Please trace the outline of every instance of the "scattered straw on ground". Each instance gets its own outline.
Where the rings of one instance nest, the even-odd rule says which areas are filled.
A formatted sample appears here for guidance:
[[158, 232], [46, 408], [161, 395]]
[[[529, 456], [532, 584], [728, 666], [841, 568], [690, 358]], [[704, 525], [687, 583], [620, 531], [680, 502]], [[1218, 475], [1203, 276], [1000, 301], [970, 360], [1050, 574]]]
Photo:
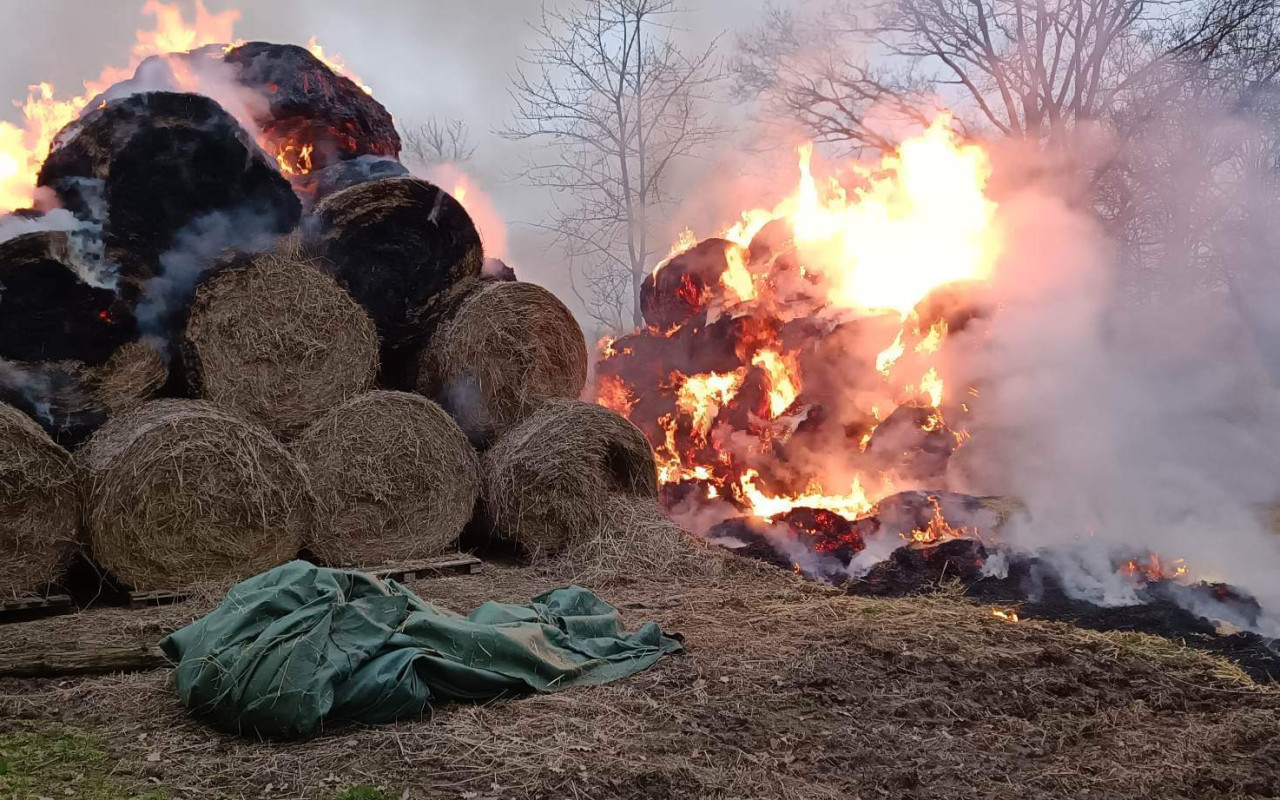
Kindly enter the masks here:
[[653, 501], [658, 487], [652, 451], [643, 434], [625, 419], [597, 405], [566, 399], [552, 399], [544, 401], [524, 422], [508, 431], [483, 456], [485, 479], [483, 497], [487, 513], [500, 534], [524, 546], [535, 555], [557, 555], [579, 543], [605, 536], [626, 536], [626, 530], [609, 533], [611, 522], [618, 518], [619, 503]]
[[[112, 678], [0, 682], [0, 731], [68, 723], [108, 743], [121, 784], [161, 790], [169, 797], [334, 797], [345, 785], [374, 784], [392, 798], [786, 798], [872, 798], [1002, 800], [1077, 798], [1268, 797], [1280, 792], [1280, 690], [1252, 685], [1227, 663], [1151, 636], [1093, 633], [1035, 620], [1011, 624], [951, 594], [889, 601], [849, 597], [778, 571], [731, 559], [722, 573], [696, 580], [639, 580], [604, 591], [631, 628], [650, 619], [683, 636], [688, 651], [624, 682], [485, 706], [445, 705], [430, 718], [374, 727], [338, 726], [310, 742], [272, 743], [228, 737], [191, 720], [179, 705], [166, 670]], [[411, 587], [426, 599], [463, 612], [488, 599], [523, 602], [560, 580], [541, 568], [512, 569], [491, 565], [482, 574], [417, 581]], [[0, 628], [0, 647], [73, 646], [81, 630], [101, 630], [103, 623], [65, 618]], [[177, 607], [148, 611], [159, 629], [173, 626], [188, 614]]]
[[72, 551], [76, 548], [77, 530], [76, 510], [78, 487], [71, 457], [25, 414], [7, 405], [0, 404], [0, 599], [40, 590], [59, 577]]
[[419, 390], [444, 402], [471, 435], [487, 436], [504, 431], [526, 417], [541, 400], [551, 397], [576, 398], [582, 393], [587, 373], [587, 354], [583, 332], [569, 310], [551, 292], [533, 283], [489, 281], [468, 294], [449, 318], [437, 325], [423, 353], [419, 373]]
[[78, 454], [87, 482], [85, 518], [95, 559], [123, 582], [137, 590], [178, 588], [204, 581], [220, 581], [250, 576], [294, 557], [313, 519], [314, 501], [298, 461], [264, 429], [202, 401], [161, 400], [149, 403], [133, 412], [107, 422]]
[[283, 440], [292, 440], [327, 410], [373, 387], [378, 368], [378, 340], [371, 318], [334, 279], [317, 268], [317, 262], [304, 254], [295, 237], [287, 237], [275, 251], [238, 261], [203, 284], [195, 294], [183, 341], [184, 358], [190, 382], [200, 396], [261, 423]]
[[378, 391], [356, 397], [328, 413], [302, 435], [294, 449], [307, 470], [322, 510], [308, 549], [327, 564], [368, 566], [436, 555], [448, 550], [472, 515], [479, 489], [479, 458], [460, 429], [444, 410], [426, 398], [411, 393]]

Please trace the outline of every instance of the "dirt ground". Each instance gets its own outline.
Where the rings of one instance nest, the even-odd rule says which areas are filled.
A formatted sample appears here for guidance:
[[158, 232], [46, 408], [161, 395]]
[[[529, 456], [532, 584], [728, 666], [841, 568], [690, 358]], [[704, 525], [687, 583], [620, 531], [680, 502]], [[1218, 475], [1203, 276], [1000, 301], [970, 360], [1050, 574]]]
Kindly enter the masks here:
[[[0, 797], [171, 798], [728, 798], [1235, 798], [1280, 796], [1280, 688], [1256, 685], [1229, 663], [1158, 638], [1134, 634], [1101, 634], [1036, 620], [1009, 623], [957, 595], [885, 600], [851, 597], [770, 568], [731, 559], [718, 575], [692, 580], [636, 580], [597, 589], [621, 609], [629, 627], [651, 619], [685, 637], [687, 652], [625, 682], [484, 706], [445, 705], [428, 718], [379, 727], [341, 726], [305, 743], [259, 742], [219, 734], [190, 719], [178, 703], [167, 670], [93, 678], [0, 681]], [[208, 608], [207, 600], [147, 611], [106, 610], [0, 627], [0, 649], [10, 652], [61, 642], [65, 648], [150, 641]], [[422, 597], [465, 612], [487, 599], [522, 602], [557, 584], [557, 576], [540, 569], [490, 566], [480, 575], [420, 580], [411, 585]]]

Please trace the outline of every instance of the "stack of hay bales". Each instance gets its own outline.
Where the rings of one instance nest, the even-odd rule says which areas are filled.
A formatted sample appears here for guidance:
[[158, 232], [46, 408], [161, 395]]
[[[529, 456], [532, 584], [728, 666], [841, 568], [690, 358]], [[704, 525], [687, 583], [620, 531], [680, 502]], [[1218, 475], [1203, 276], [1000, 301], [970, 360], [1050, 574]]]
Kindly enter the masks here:
[[392, 177], [359, 184], [324, 197], [300, 229], [265, 252], [224, 254], [202, 274], [171, 343], [127, 342], [97, 366], [78, 366], [72, 381], [93, 417], [83, 427], [98, 430], [72, 458], [24, 415], [0, 404], [0, 509], [11, 509], [0, 521], [0, 593], [31, 591], [55, 578], [80, 533], [89, 556], [129, 588], [146, 591], [241, 579], [305, 553], [326, 564], [349, 567], [402, 562], [447, 553], [478, 510], [495, 533], [537, 556], [645, 559], [645, 549], [677, 551], [686, 538], [657, 512], [654, 457], [643, 435], [626, 420], [598, 406], [577, 401], [587, 377], [586, 340], [571, 313], [553, 294], [536, 285], [482, 275], [483, 248], [466, 209], [439, 188], [415, 178]]

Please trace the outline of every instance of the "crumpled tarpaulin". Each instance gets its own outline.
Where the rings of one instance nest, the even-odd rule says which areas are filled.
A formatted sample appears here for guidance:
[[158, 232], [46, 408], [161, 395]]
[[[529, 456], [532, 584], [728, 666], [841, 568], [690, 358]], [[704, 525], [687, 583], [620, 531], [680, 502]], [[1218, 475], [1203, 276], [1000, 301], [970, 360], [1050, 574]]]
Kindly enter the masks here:
[[226, 730], [273, 737], [296, 737], [313, 733], [326, 719], [378, 723], [419, 715], [432, 703], [451, 700], [481, 700], [611, 682], [642, 671], [667, 654], [682, 650], [680, 642], [663, 634], [655, 623], [647, 623], [631, 635], [623, 635], [616, 610], [587, 590], [574, 586], [552, 590], [525, 606], [487, 602], [465, 617], [425, 602], [394, 581], [383, 582], [362, 573], [322, 568], [297, 560], [245, 581], [233, 588], [215, 611], [163, 639], [160, 646], [177, 665], [176, 680], [182, 703], [193, 713]]

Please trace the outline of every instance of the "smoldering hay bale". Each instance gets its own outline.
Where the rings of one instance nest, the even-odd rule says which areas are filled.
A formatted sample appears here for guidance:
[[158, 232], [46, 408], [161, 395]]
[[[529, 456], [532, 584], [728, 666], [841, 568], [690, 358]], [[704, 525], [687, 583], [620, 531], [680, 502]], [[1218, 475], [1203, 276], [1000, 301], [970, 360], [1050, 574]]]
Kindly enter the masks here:
[[71, 456], [51, 440], [45, 432], [21, 411], [0, 403], [0, 598], [18, 596], [40, 590], [58, 578], [77, 545], [77, 480]]
[[282, 440], [292, 440], [328, 410], [373, 387], [378, 369], [378, 343], [374, 326], [367, 313], [289, 237], [272, 252], [238, 260], [203, 283], [195, 293], [181, 347], [189, 384], [197, 395], [261, 423]]
[[94, 558], [121, 581], [137, 590], [176, 588], [206, 582], [234, 582], [294, 558], [313, 522], [315, 503], [304, 472], [294, 456], [261, 427], [203, 401], [158, 400], [107, 422], [77, 455], [85, 477], [84, 521]]
[[135, 337], [136, 327], [132, 312], [114, 289], [88, 283], [78, 266], [75, 240], [64, 231], [45, 231], [21, 235], [0, 243], [0, 357], [27, 362], [73, 360], [92, 365], [101, 364], [120, 345]]
[[460, 429], [443, 409], [420, 395], [402, 392], [378, 391], [359, 396], [335, 408], [308, 429], [295, 444], [295, 451], [306, 468], [322, 510], [321, 520], [309, 542], [309, 550], [326, 563], [345, 566], [365, 566], [437, 555], [450, 548], [472, 515], [480, 485], [479, 458]]
[[535, 284], [503, 281], [481, 282], [434, 331], [424, 349], [419, 372], [419, 391], [440, 401], [453, 414], [470, 436], [483, 438], [506, 429], [525, 417], [539, 402], [550, 397], [577, 398], [584, 388], [587, 371], [587, 353], [583, 332], [570, 311], [551, 292]]
[[191, 93], [149, 92], [108, 101], [91, 109], [59, 133], [39, 175], [39, 185], [53, 188], [65, 206], [79, 215], [93, 217], [102, 223], [106, 258], [119, 265], [122, 291], [132, 299], [143, 283], [161, 270], [161, 256], [176, 246], [185, 233], [184, 249], [193, 250], [215, 237], [225, 246], [230, 238], [292, 231], [300, 219], [301, 205], [288, 182], [237, 121], [212, 99]]
[[374, 320], [385, 348], [391, 350], [415, 343], [419, 320], [432, 299], [464, 280], [480, 276], [484, 259], [480, 237], [466, 210], [451, 195], [427, 181], [408, 177], [395, 177], [363, 183], [332, 194], [319, 204], [308, 227], [310, 243], [335, 266], [338, 275], [352, 296], [366, 308]]
[[599, 406], [574, 400], [558, 398], [544, 401], [525, 421], [505, 433], [483, 456], [485, 478], [483, 497], [486, 511], [498, 532], [537, 554], [556, 555], [599, 536], [612, 529], [619, 504], [654, 502], [657, 496], [657, 477], [653, 454], [644, 435], [627, 420]]

